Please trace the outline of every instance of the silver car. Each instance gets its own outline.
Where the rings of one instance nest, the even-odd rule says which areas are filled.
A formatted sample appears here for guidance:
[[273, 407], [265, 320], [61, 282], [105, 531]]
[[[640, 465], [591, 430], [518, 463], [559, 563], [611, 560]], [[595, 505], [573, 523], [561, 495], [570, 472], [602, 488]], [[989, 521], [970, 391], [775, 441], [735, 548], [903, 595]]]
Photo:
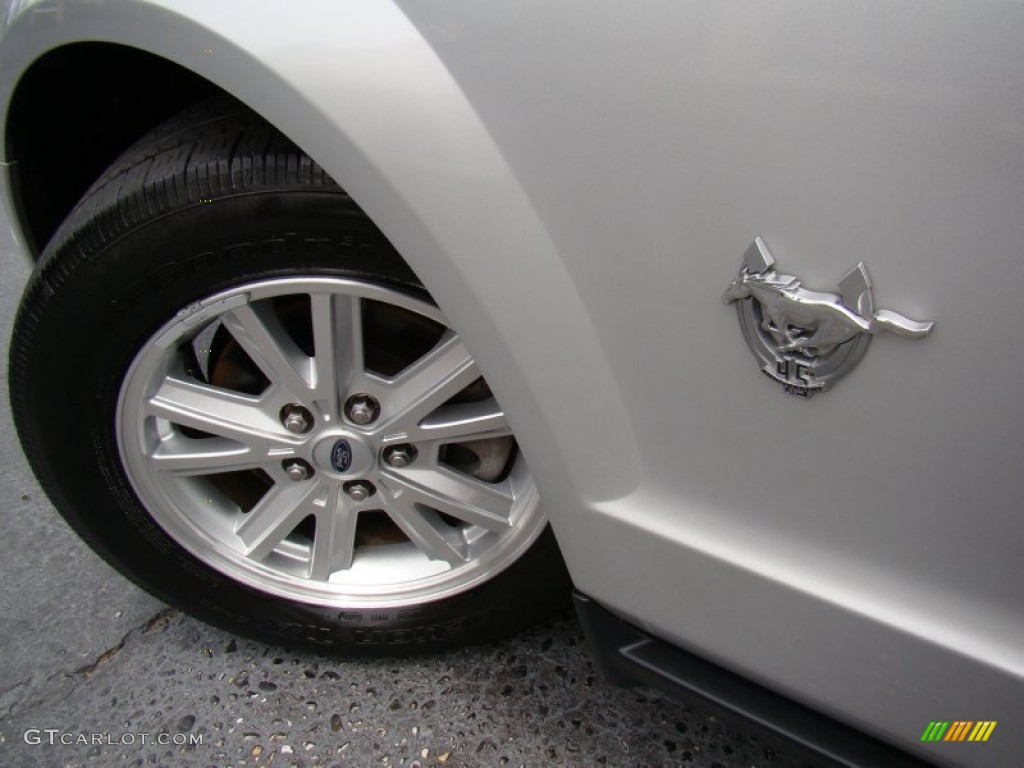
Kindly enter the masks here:
[[469, 0], [216, 0], [7, 0], [0, 5], [1, 190], [32, 272], [9, 351], [11, 403], [21, 441], [37, 477], [69, 524], [106, 560], [161, 599], [236, 633], [348, 655], [429, 651], [497, 638], [540, 620], [572, 597], [604, 668], [622, 684], [646, 683], [752, 721], [840, 764], [1010, 766], [1024, 760], [1024, 355], [1018, 293], [1024, 285], [1024, 3], [989, 0], [654, 0], [638, 3]]

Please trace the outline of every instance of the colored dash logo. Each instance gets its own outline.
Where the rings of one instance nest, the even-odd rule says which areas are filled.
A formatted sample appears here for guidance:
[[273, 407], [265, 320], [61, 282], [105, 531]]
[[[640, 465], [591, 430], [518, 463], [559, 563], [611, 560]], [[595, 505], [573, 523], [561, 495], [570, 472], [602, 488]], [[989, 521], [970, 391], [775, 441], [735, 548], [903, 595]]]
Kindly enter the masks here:
[[949, 741], [961, 742], [966, 741], [979, 742], [988, 741], [998, 721], [931, 721], [921, 737], [921, 741], [926, 742]]

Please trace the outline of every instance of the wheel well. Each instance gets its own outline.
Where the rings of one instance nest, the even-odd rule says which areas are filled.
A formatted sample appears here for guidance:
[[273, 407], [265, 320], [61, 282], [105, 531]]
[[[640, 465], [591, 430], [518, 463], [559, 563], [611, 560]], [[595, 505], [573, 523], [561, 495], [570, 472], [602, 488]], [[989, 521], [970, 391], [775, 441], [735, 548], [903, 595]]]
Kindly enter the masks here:
[[71, 44], [49, 52], [33, 63], [20, 80], [11, 100], [6, 133], [6, 155], [17, 162], [12, 167], [12, 192], [14, 209], [32, 257], [36, 259], [55, 231], [87, 189], [124, 150], [161, 121], [221, 89], [200, 76], [172, 62], [137, 49], [116, 44], [91, 42]]

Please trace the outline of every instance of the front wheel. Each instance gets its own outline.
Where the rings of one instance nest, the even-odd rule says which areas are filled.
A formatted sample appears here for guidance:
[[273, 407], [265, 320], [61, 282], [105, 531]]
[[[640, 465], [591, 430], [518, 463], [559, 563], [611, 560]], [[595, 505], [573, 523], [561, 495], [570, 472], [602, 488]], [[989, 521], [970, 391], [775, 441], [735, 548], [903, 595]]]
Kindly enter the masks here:
[[11, 392], [18, 430], [34, 469], [61, 513], [110, 562], [158, 596], [215, 623], [256, 637], [344, 652], [442, 647], [496, 638], [549, 614], [565, 600], [568, 578], [541, 509], [535, 483], [502, 410], [460, 338], [389, 243], [343, 191], [293, 145], [240, 105], [217, 101], [202, 105], [160, 127], [124, 155], [84, 198], [52, 241], [26, 293], [12, 343]]

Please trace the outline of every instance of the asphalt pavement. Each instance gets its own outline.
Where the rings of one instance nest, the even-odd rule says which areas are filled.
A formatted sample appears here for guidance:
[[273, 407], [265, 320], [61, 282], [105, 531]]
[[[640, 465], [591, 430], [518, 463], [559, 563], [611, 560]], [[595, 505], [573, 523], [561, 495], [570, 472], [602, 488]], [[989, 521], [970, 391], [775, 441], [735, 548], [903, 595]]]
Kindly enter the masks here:
[[608, 684], [593, 665], [577, 622], [567, 613], [506, 642], [424, 658], [359, 661], [326, 658], [238, 638], [167, 607], [120, 577], [75, 537], [40, 490], [17, 443], [7, 395], [7, 347], [12, 319], [30, 268], [15, 247], [7, 219], [0, 212], [0, 331], [4, 340], [0, 376], [4, 383], [0, 419], [0, 576], [0, 768], [162, 766], [172, 768], [245, 766], [611, 766], [796, 767], [799, 763], [746, 734], [646, 689], [619, 689]]

